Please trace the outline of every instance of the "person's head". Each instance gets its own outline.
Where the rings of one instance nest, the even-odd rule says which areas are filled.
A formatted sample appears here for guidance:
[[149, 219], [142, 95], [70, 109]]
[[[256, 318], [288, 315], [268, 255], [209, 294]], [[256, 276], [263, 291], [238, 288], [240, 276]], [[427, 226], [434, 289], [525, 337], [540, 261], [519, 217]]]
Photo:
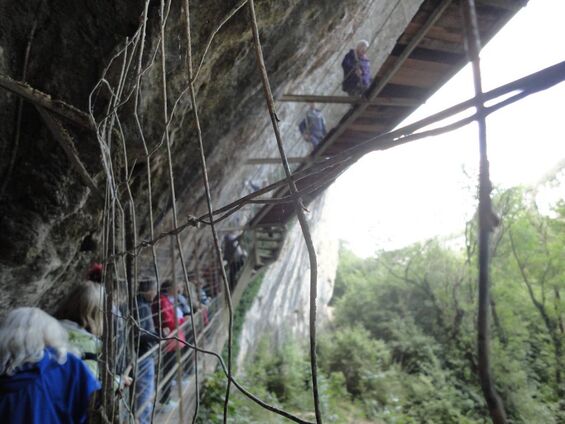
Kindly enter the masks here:
[[102, 282], [103, 266], [101, 263], [93, 262], [87, 272], [87, 279], [94, 282], [98, 282], [98, 283]]
[[317, 104], [315, 102], [311, 102], [309, 105], [309, 108], [313, 110], [317, 109]]
[[360, 56], [364, 56], [366, 53], [369, 46], [369, 44], [367, 40], [361, 40], [357, 43], [356, 50], [357, 54]]
[[175, 283], [174, 284], [172, 280], [166, 279], [161, 285], [161, 291], [166, 293], [169, 296], [173, 296], [177, 295], [177, 287]]
[[143, 296], [146, 301], [150, 302], [154, 299], [157, 294], [157, 285], [155, 280], [143, 280], [139, 282], [138, 293]]
[[21, 307], [11, 311], [0, 326], [0, 375], [13, 375], [17, 368], [27, 363], [38, 363], [43, 357], [45, 348], [50, 347], [56, 352], [56, 356], [59, 363], [64, 363], [66, 359], [68, 340], [67, 333], [57, 320], [38, 308], [32, 307]]
[[64, 319], [72, 321], [76, 323], [94, 335], [100, 337], [103, 331], [103, 320], [104, 288], [101, 284], [90, 281], [85, 281], [76, 286], [67, 297], [59, 308], [55, 315], [57, 319]]

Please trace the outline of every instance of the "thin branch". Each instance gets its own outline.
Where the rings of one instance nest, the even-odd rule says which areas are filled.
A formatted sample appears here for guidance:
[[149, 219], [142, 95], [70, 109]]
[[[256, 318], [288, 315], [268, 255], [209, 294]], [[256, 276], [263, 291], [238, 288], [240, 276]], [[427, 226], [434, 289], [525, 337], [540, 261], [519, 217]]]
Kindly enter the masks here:
[[539, 301], [536, 297], [531, 283], [526, 270], [526, 266], [519, 256], [514, 238], [513, 232], [510, 228], [508, 232], [509, 236], [510, 244], [513, 255], [521, 275], [523, 281], [526, 286], [530, 298], [532, 302], [541, 315], [544, 322], [548, 330], [552, 331], [553, 327], [551, 323], [551, 320], [545, 309], [545, 304]]
[[37, 106], [44, 108], [70, 121], [80, 127], [85, 129], [92, 130], [93, 128], [87, 113], [67, 103], [60, 100], [54, 100], [51, 95], [45, 93], [32, 87], [28, 84], [24, 82], [14, 80], [5, 75], [0, 74], [0, 87], [5, 89], [15, 94]]
[[102, 199], [103, 197], [92, 178], [89, 174], [79, 157], [73, 141], [71, 137], [59, 121], [43, 108], [39, 107], [37, 109], [49, 129], [53, 135], [65, 152], [74, 169], [76, 170], [83, 181], [92, 191], [96, 195]]
[[316, 339], [316, 309], [317, 287], [317, 261], [316, 254], [307, 220], [304, 213], [304, 208], [295, 183], [292, 177], [292, 173], [289, 166], [278, 125], [278, 119], [276, 115], [275, 106], [265, 65], [263, 55], [253, 0], [249, 0], [250, 19], [255, 49], [257, 67], [260, 72], [264, 93], [281, 160], [286, 176], [291, 194], [295, 197], [295, 208], [308, 252], [310, 264], [310, 314], [309, 319], [310, 341], [310, 358], [312, 378], [312, 390], [315, 410], [316, 420], [318, 424], [322, 423], [317, 374]]
[[[229, 284], [225, 269], [223, 265], [223, 257], [213, 217], [213, 210], [210, 186], [204, 149], [202, 132], [198, 112], [198, 108], [195, 91], [192, 63], [192, 51], [190, 23], [190, 12], [189, 1], [186, 0], [184, 5], [185, 13], [185, 26], [187, 41], [187, 57], [188, 83], [194, 121], [196, 128], [198, 143], [202, 176], [206, 197], [206, 201], [210, 223], [210, 227], [213, 239], [214, 250], [216, 254], [217, 263], [220, 268], [226, 302], [228, 307], [228, 363], [227, 368], [228, 382], [224, 399], [223, 422], [227, 422], [230, 391], [230, 386], [232, 379], [232, 356], [233, 334], [233, 308]], [[193, 423], [196, 421], [197, 415], [195, 412]]]

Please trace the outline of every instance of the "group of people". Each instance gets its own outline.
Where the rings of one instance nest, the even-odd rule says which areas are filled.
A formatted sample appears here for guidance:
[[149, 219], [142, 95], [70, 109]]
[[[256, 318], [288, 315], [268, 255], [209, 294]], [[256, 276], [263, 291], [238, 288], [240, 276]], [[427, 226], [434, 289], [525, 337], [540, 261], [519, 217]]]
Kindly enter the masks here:
[[[104, 314], [105, 291], [102, 282], [102, 265], [96, 264], [90, 269], [88, 281], [78, 283], [52, 316], [36, 307], [20, 307], [9, 312], [0, 326], [0, 422], [43, 423], [84, 423], [88, 421], [89, 406], [98, 406], [96, 393], [100, 388], [102, 337], [105, 319]], [[165, 381], [159, 396], [159, 405], [172, 406], [171, 396], [172, 376], [178, 350], [186, 350], [185, 341], [192, 342], [191, 335], [183, 333], [183, 324], [192, 313], [181, 287], [168, 280], [164, 281], [159, 289], [155, 280], [141, 280], [139, 284], [134, 313], [136, 324], [134, 334], [135, 352], [129, 354], [125, 341], [125, 319], [117, 302], [113, 311], [113, 331], [117, 336], [117, 346], [123, 348], [116, 361], [114, 388], [118, 391], [124, 387], [134, 385], [135, 420], [141, 424], [150, 422], [154, 404], [156, 376], [155, 346], [163, 341], [162, 376]], [[361, 96], [371, 83], [370, 64], [366, 54], [369, 43], [363, 40], [346, 54], [342, 62], [344, 76], [341, 89], [351, 96]], [[313, 102], [298, 127], [302, 135], [315, 149], [327, 134], [325, 119], [320, 109]], [[235, 235], [227, 235], [224, 240], [224, 258], [229, 266], [230, 284], [233, 288], [238, 271], [244, 262], [246, 255]], [[194, 306], [202, 307], [202, 317], [206, 326], [208, 319], [206, 309], [208, 298], [201, 289]], [[126, 361], [136, 359], [131, 376]]]
[[[355, 49], [351, 49], [344, 57], [341, 64], [343, 72], [342, 90], [350, 96], [359, 96], [363, 95], [370, 85], [372, 81], [371, 77], [370, 62], [367, 56], [367, 50], [370, 44], [365, 40], [360, 40]], [[299, 130], [304, 140], [312, 145], [314, 150], [325, 137], [327, 132], [325, 119], [321, 111], [315, 103], [310, 103], [308, 110], [304, 118], [299, 124]]]
[[[98, 282], [87, 280], [77, 284], [52, 316], [36, 307], [20, 307], [9, 312], [0, 326], [0, 422], [42, 423], [84, 423], [88, 421], [89, 407], [97, 408], [100, 401], [96, 393], [100, 389], [102, 337], [105, 323], [104, 309], [105, 293], [104, 286]], [[139, 284], [133, 314], [135, 319], [133, 343], [135, 352], [125, 348], [123, 358], [116, 357], [114, 388], [118, 394], [124, 387], [133, 386], [136, 422], [142, 424], [151, 422], [155, 394], [157, 345], [162, 342], [161, 379], [164, 383], [158, 400], [160, 408], [171, 409], [171, 372], [176, 362], [176, 349], [186, 350], [185, 341], [192, 342], [190, 335], [185, 336], [182, 325], [192, 313], [181, 288], [168, 279], [162, 283], [159, 291], [155, 280], [141, 280]], [[125, 320], [118, 304], [111, 314], [116, 317], [112, 324], [116, 340], [115, 347], [125, 347]], [[193, 306], [201, 308], [203, 320], [207, 324], [206, 306], [210, 301], [202, 289]], [[96, 280], [96, 274], [91, 272], [90, 277]]]

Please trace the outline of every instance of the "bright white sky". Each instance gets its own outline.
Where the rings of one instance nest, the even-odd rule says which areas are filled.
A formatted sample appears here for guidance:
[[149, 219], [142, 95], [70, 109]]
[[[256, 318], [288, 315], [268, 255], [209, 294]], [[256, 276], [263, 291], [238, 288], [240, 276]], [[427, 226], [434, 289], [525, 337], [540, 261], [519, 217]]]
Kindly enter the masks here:
[[[329, 191], [328, 207], [332, 224], [338, 237], [346, 242], [356, 254], [366, 257], [382, 249], [396, 248], [437, 235], [448, 235], [460, 232], [476, 207], [474, 197], [478, 166], [478, 152], [476, 123], [454, 132], [443, 136], [418, 141], [383, 152], [376, 152], [366, 156], [336, 181]], [[565, 83], [522, 100], [488, 117], [488, 150], [491, 167], [491, 179], [496, 186], [503, 187], [534, 184], [565, 158]], [[485, 91], [565, 60], [565, 0], [530, 0], [528, 6], [520, 11], [491, 41], [481, 52], [483, 86]], [[473, 96], [471, 68], [467, 67], [451, 80], [407, 120], [414, 121]]]

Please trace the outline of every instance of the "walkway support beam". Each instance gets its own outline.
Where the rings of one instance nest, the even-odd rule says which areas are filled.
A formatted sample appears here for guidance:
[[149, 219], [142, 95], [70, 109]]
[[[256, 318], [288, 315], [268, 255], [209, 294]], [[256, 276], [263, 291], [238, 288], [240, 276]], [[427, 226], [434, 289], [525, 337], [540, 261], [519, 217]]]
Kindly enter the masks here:
[[415, 107], [421, 104], [420, 100], [412, 98], [394, 97], [378, 97], [371, 100], [365, 97], [345, 96], [331, 96], [309, 95], [285, 94], [278, 99], [279, 102], [297, 102], [312, 103], [335, 104], [366, 104], [376, 106]]
[[[281, 161], [280, 158], [251, 158], [245, 161], [245, 165], [260, 165], [271, 164], [280, 165]], [[288, 157], [287, 159], [288, 163], [301, 163], [311, 159], [307, 157]]]

